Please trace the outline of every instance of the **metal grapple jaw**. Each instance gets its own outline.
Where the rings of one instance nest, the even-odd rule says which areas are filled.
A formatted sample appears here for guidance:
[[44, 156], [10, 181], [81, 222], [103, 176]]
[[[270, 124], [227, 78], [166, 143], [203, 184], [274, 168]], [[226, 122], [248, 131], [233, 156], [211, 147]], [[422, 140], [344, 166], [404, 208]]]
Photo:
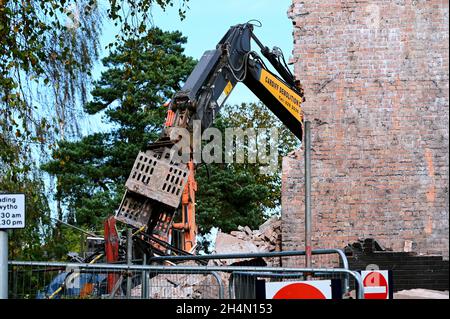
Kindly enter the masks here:
[[126, 184], [126, 191], [119, 208], [116, 213], [115, 218], [124, 223], [138, 228], [146, 227], [147, 231], [166, 238], [172, 224], [175, 211], [180, 204], [184, 188], [188, 180], [189, 170], [185, 164], [174, 162], [171, 158], [169, 149], [166, 148], [158, 151], [149, 150], [139, 153], [135, 161], [131, 172]]

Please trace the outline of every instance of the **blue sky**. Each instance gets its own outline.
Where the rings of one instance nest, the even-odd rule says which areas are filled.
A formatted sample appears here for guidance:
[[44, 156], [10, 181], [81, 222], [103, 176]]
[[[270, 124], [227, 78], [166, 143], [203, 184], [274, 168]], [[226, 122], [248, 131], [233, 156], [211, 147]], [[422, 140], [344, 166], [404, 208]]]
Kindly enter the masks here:
[[[163, 11], [158, 5], [153, 8], [153, 24], [167, 31], [180, 30], [188, 39], [186, 46], [186, 54], [196, 59], [200, 59], [204, 51], [214, 49], [217, 43], [227, 31], [230, 26], [254, 19], [261, 21], [263, 27], [255, 29], [255, 34], [269, 48], [276, 46], [280, 47], [288, 60], [292, 53], [293, 44], [292, 31], [292, 23], [287, 16], [287, 11], [293, 0], [228, 0], [224, 1], [202, 0], [189, 0], [189, 8], [185, 19], [181, 21], [178, 15], [177, 0], [175, 6]], [[226, 102], [232, 104], [239, 104], [243, 102], [255, 102], [259, 99], [241, 83], [236, 88]], [[101, 41], [102, 48], [114, 40], [115, 28], [105, 24]], [[99, 64], [94, 70], [94, 77], [99, 79], [102, 68]], [[103, 49], [102, 56], [107, 55], [107, 51]], [[255, 51], [259, 51], [255, 45]]]

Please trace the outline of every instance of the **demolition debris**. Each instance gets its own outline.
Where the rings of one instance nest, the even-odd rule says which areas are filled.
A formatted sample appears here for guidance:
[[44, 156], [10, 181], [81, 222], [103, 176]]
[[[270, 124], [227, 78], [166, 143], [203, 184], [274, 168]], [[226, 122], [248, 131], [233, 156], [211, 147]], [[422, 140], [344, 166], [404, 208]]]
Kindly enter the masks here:
[[[219, 231], [216, 238], [215, 245], [215, 253], [218, 254], [245, 253], [252, 253], [281, 251], [281, 218], [274, 216], [261, 225], [257, 230], [252, 230], [247, 226], [238, 226], [238, 231], [232, 231], [228, 234]], [[260, 260], [242, 259], [239, 261], [233, 259], [221, 260], [215, 261], [217, 265], [242, 265], [243, 260], [246, 265], [275, 266], [281, 266], [281, 260], [277, 257], [272, 257], [270, 258], [262, 258], [262, 265]]]
[[[237, 231], [233, 231], [228, 234], [219, 231], [215, 241], [215, 253], [218, 254], [266, 252], [281, 251], [281, 220], [277, 215], [268, 220], [256, 230], [252, 230], [247, 226], [239, 226]], [[212, 275], [192, 274], [179, 275], [169, 274], [159, 274], [150, 279], [148, 287], [150, 298], [155, 299], [173, 298], [180, 299], [186, 298], [199, 299], [217, 298], [219, 294], [219, 287], [216, 279]], [[278, 256], [269, 258], [245, 259], [234, 259], [210, 260], [208, 265], [212, 266], [227, 265], [239, 265], [272, 266], [274, 267], [281, 266], [281, 260]], [[225, 298], [227, 298], [229, 277], [231, 274], [220, 272], [221, 280], [224, 285]], [[132, 297], [137, 297], [141, 296], [142, 290], [142, 286], [138, 284], [131, 292]], [[185, 266], [194, 266], [199, 265], [194, 261], [188, 261], [178, 265]]]

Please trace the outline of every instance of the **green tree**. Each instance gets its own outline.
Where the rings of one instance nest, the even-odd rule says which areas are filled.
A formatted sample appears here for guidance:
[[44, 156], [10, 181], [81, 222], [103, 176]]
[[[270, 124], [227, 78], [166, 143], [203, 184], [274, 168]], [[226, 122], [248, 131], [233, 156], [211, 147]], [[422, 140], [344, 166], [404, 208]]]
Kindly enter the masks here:
[[[174, 0], [110, 0], [106, 2], [106, 13], [97, 4], [97, 0], [36, 0], [24, 1], [0, 0], [0, 126], [3, 136], [15, 142], [14, 147], [19, 147], [22, 152], [29, 152], [27, 145], [31, 143], [44, 143], [53, 147], [55, 140], [76, 136], [79, 132], [78, 120], [81, 113], [79, 106], [85, 104], [91, 77], [90, 71], [98, 58], [98, 47], [102, 22], [116, 25], [119, 31], [114, 42], [109, 47], [117, 46], [126, 39], [136, 38], [145, 33], [151, 24], [151, 8], [156, 5], [164, 9], [173, 5]], [[181, 0], [178, 5], [181, 18], [185, 15], [188, 0]]]
[[[243, 129], [252, 128], [276, 128], [278, 132], [278, 153], [276, 170], [271, 174], [262, 174], [260, 168], [266, 164], [258, 162], [250, 163], [246, 159], [244, 163], [211, 163], [208, 170], [201, 168], [197, 170], [196, 178], [198, 183], [197, 204], [197, 217], [200, 233], [204, 235], [210, 231], [212, 227], [217, 227], [226, 232], [236, 230], [239, 225], [246, 225], [253, 229], [257, 228], [267, 217], [280, 212], [281, 186], [281, 158], [298, 146], [298, 139], [261, 103], [244, 104], [238, 105], [227, 105], [221, 111], [219, 116], [216, 120], [215, 125], [224, 135], [226, 127]], [[247, 148], [248, 144], [236, 145], [236, 148]], [[207, 249], [208, 243], [204, 242], [202, 247]]]
[[26, 200], [26, 217], [24, 229], [18, 229], [9, 232], [10, 239], [9, 242], [9, 258], [13, 260], [42, 260], [42, 258], [51, 258], [51, 256], [46, 255], [43, 246], [48, 240], [51, 234], [49, 209], [44, 190], [44, 185], [39, 182], [39, 178], [34, 176], [30, 177], [19, 177], [15, 180], [11, 180], [5, 175], [0, 181], [3, 189], [8, 189], [8, 193], [21, 193], [25, 194]]
[[126, 41], [102, 61], [107, 69], [95, 83], [92, 92], [93, 100], [85, 105], [85, 110], [90, 114], [104, 113], [105, 124], [110, 126], [109, 132], [92, 134], [74, 142], [62, 142], [58, 150], [53, 153], [53, 160], [43, 166], [44, 170], [57, 177], [59, 182], [56, 195], [58, 200], [61, 200], [67, 209], [67, 219], [79, 225], [93, 229], [101, 227], [103, 220], [117, 209], [124, 190], [123, 186], [128, 176], [138, 152], [148, 143], [156, 139], [162, 127], [167, 109], [162, 106], [173, 94], [187, 78], [194, 66], [194, 61], [183, 54], [183, 45], [187, 40], [178, 32], [164, 32], [157, 28], [153, 28], [143, 37]]

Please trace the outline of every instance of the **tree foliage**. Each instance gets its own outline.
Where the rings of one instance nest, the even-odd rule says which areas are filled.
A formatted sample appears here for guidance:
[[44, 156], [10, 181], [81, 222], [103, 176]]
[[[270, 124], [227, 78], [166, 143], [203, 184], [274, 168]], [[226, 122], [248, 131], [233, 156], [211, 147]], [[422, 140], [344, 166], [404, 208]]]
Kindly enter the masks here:
[[[119, 45], [128, 39], [138, 37], [146, 33], [151, 24], [151, 9], [156, 5], [164, 9], [168, 6], [173, 6], [173, 0], [109, 0], [106, 14], [98, 5], [96, 0], [40, 0], [22, 1], [0, 0], [0, 119], [0, 126], [10, 132], [9, 139], [18, 140], [17, 146], [22, 147], [27, 143], [42, 143], [56, 134], [57, 138], [65, 139], [67, 134], [74, 135], [79, 132], [78, 117], [82, 113], [78, 106], [85, 104], [91, 76], [90, 71], [98, 58], [98, 45], [102, 21], [118, 25], [120, 30], [111, 46]], [[182, 0], [179, 4], [180, 17], [185, 15], [188, 0]]]
[[[240, 105], [226, 106], [220, 111], [220, 116], [216, 121], [215, 126], [220, 129], [224, 136], [226, 128], [276, 128], [278, 132], [277, 150], [278, 150], [276, 171], [271, 174], [262, 174], [260, 168], [266, 164], [259, 162], [251, 163], [247, 160], [243, 163], [214, 163], [209, 165], [209, 177], [207, 170], [200, 168], [197, 172], [198, 189], [197, 202], [197, 218], [201, 233], [205, 234], [213, 227], [218, 227], [227, 232], [234, 230], [240, 225], [246, 225], [253, 229], [257, 228], [269, 215], [279, 213], [281, 194], [281, 158], [296, 147], [297, 141], [294, 135], [261, 103], [245, 103]], [[235, 145], [236, 148], [248, 148], [248, 143]]]
[[46, 255], [43, 246], [48, 240], [51, 234], [51, 229], [49, 228], [50, 216], [44, 189], [43, 184], [39, 182], [39, 178], [35, 177], [22, 177], [16, 180], [11, 180], [6, 176], [0, 176], [0, 183], [4, 189], [8, 189], [12, 193], [24, 193], [26, 197], [26, 209], [27, 207], [25, 228], [21, 230], [10, 231], [9, 250], [9, 255], [11, 259], [35, 260], [50, 256]]
[[[96, 0], [40, 0], [22, 1], [0, 0], [0, 128], [2, 136], [0, 152], [9, 153], [19, 152], [22, 157], [30, 156], [32, 146], [42, 147], [37, 154], [46, 155], [48, 149], [54, 149], [57, 141], [80, 136], [79, 118], [83, 113], [80, 106], [85, 104], [91, 81], [91, 70], [99, 55], [99, 37], [101, 33], [101, 26], [104, 21], [120, 26], [115, 42], [111, 46], [121, 45], [125, 40], [145, 34], [151, 25], [151, 10], [154, 5], [164, 8], [174, 5], [172, 0], [108, 0], [106, 14], [98, 5]], [[13, 175], [19, 171], [25, 173], [29, 171], [29, 165], [19, 165], [13, 169], [9, 167], [8, 162], [2, 160], [0, 168], [4, 171], [10, 170]], [[182, 0], [179, 4], [180, 16], [184, 17], [187, 7], [187, 0]]]

